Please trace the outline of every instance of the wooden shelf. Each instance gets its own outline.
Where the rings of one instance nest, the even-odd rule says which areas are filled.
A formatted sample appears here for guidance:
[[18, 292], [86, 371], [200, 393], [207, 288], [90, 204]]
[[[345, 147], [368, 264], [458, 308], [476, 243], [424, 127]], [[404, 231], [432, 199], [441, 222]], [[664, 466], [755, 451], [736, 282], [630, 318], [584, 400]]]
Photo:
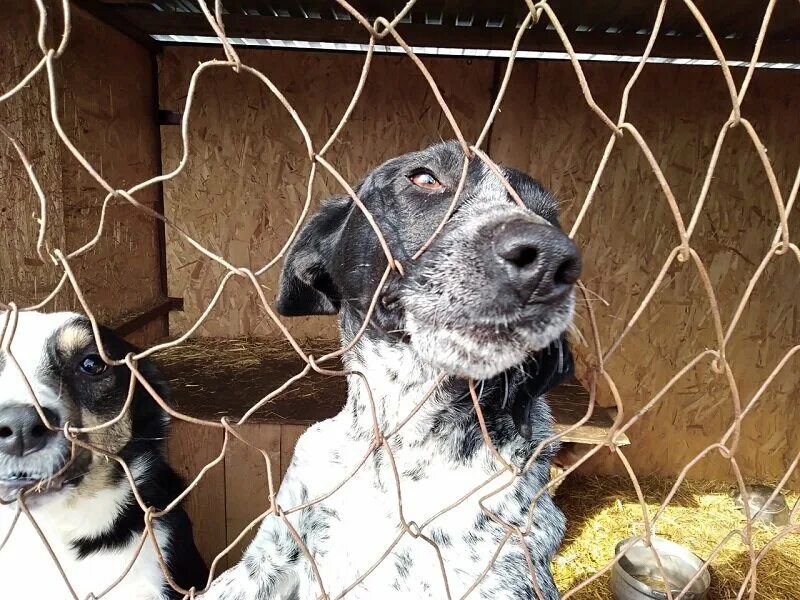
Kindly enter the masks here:
[[[164, 360], [163, 369], [171, 384], [175, 407], [196, 417], [215, 420], [227, 415], [233, 420], [242, 416], [259, 397], [277, 388], [303, 368], [304, 364], [286, 342], [259, 340], [221, 339], [217, 340], [189, 340], [180, 347], [155, 356]], [[250, 422], [307, 425], [336, 415], [344, 405], [347, 392], [346, 378], [325, 376], [310, 372], [252, 416]], [[562, 385], [548, 395], [557, 432], [564, 432], [584, 417], [589, 407], [589, 393], [576, 380]], [[604, 443], [614, 422], [608, 410], [595, 405], [593, 413], [588, 421], [562, 438], [566, 442], [589, 444]], [[329, 352], [335, 347], [319, 345], [310, 350], [316, 357]], [[625, 435], [619, 435], [615, 443], [620, 446], [631, 443]], [[341, 369], [341, 363], [337, 361], [327, 367]]]
[[[548, 398], [555, 422], [554, 426], [557, 432], [564, 432], [584, 418], [588, 411], [590, 403], [590, 394], [576, 379], [560, 386], [548, 394]], [[605, 442], [613, 425], [613, 419], [608, 409], [595, 405], [591, 415], [588, 421], [575, 430], [563, 436], [561, 441], [593, 445]], [[624, 434], [617, 433], [614, 442], [618, 446], [624, 446], [630, 444], [629, 438]]]
[[[232, 338], [228, 339], [193, 339], [155, 356], [171, 386], [173, 404], [178, 410], [199, 418], [217, 420], [224, 416], [236, 421], [261, 397], [275, 390], [304, 368], [305, 364], [286, 341]], [[299, 380], [252, 416], [248, 422], [307, 425], [335, 416], [345, 404], [348, 383], [344, 377], [324, 376], [312, 371]], [[304, 345], [304, 349], [318, 357], [337, 348], [329, 343], [311, 348]], [[332, 369], [342, 369], [341, 361], [330, 361], [323, 366]]]

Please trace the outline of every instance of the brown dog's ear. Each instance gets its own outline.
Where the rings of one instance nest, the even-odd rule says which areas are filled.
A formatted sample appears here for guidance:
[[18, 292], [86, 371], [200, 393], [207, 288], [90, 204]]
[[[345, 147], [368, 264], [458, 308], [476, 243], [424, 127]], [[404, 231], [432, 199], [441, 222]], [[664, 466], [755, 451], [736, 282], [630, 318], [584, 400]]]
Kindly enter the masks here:
[[282, 271], [276, 307], [279, 314], [286, 316], [327, 315], [337, 314], [340, 307], [340, 296], [330, 269], [330, 260], [350, 211], [351, 202], [349, 198], [335, 197], [325, 201], [320, 209], [302, 229], [289, 251]]
[[520, 391], [516, 400], [511, 408], [511, 414], [518, 432], [522, 437], [528, 440], [532, 439], [534, 426], [531, 422], [531, 410], [535, 400], [574, 376], [574, 360], [565, 334], [534, 356], [526, 368], [530, 376]]

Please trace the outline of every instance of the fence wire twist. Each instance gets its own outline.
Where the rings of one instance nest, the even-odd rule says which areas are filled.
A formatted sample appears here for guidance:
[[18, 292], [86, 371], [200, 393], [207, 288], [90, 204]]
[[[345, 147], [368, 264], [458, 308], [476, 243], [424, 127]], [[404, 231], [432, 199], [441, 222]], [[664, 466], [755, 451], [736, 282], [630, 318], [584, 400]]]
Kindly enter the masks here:
[[[47, 77], [51, 121], [62, 143], [106, 193], [95, 237], [75, 251], [47, 247], [47, 199], [24, 148], [1, 123], [0, 130], [16, 151], [39, 200], [37, 255], [64, 270], [56, 287], [37, 305], [20, 307], [13, 303], [0, 305], [7, 311], [0, 330], [2, 349], [14, 369], [26, 379], [10, 348], [20, 312], [45, 308], [66, 285], [72, 288], [89, 319], [103, 360], [112, 365], [127, 365], [133, 376], [123, 410], [113, 419], [92, 427], [55, 426], [49, 422], [27, 379], [28, 393], [42, 420], [53, 430], [59, 429], [72, 445], [72, 456], [81, 447], [119, 463], [143, 512], [144, 529], [130, 564], [106, 590], [88, 597], [98, 600], [110, 592], [129, 572], [147, 542], [152, 544], [169, 585], [189, 599], [201, 591], [182, 589], [171, 577], [154, 534], [154, 522], [183, 502], [210, 469], [222, 462], [232, 437], [263, 455], [271, 505], [213, 559], [210, 582], [221, 559], [267, 516], [281, 519], [310, 561], [320, 590], [319, 598], [330, 599], [311, 555], [287, 516], [322, 501], [339, 490], [379, 447], [387, 453], [397, 488], [400, 532], [376, 562], [335, 598], [341, 598], [367, 577], [406, 535], [424, 540], [436, 550], [448, 598], [447, 574], [437, 544], [423, 532], [429, 524], [508, 471], [517, 477], [528, 468], [547, 445], [578, 429], [591, 418], [599, 386], [607, 386], [618, 412], [606, 438], [537, 493], [530, 506], [603, 448], [612, 451], [628, 474], [642, 509], [643, 532], [622, 547], [613, 560], [562, 596], [568, 599], [610, 570], [632, 544], [642, 541], [649, 546], [654, 527], [692, 468], [714, 451], [728, 460], [743, 496], [748, 495], [736, 457], [742, 423], [800, 347], [791, 346], [750, 399], [743, 401], [725, 350], [767, 265], [785, 254], [800, 262], [800, 248], [790, 240], [788, 217], [799, 194], [800, 167], [787, 196], [781, 192], [765, 147], [741, 108], [752, 79], [776, 1], [768, 2], [743, 82], [737, 87], [717, 39], [693, 0], [672, 0], [686, 6], [702, 29], [718, 61], [731, 102], [730, 117], [722, 124], [688, 225], [680, 211], [672, 190], [649, 146], [634, 124], [626, 120], [629, 98], [659, 35], [668, 0], [661, 0], [648, 42], [623, 92], [616, 121], [596, 103], [565, 29], [548, 1], [523, 0], [529, 10], [516, 34], [494, 103], [476, 141], [471, 144], [465, 138], [430, 72], [396, 29], [416, 1], [412, 0], [391, 20], [380, 16], [372, 23], [345, 0], [336, 0], [370, 37], [360, 78], [349, 104], [335, 130], [322, 145], [315, 144], [298, 113], [267, 75], [243, 62], [225, 33], [222, 2], [216, 0], [212, 10], [204, 0], [197, 1], [225, 54], [225, 59], [200, 62], [190, 80], [181, 124], [182, 156], [176, 169], [121, 190], [108, 183], [73, 143], [60, 122], [55, 66], [68, 44], [71, 30], [69, 1], [62, 0], [63, 29], [54, 48], [47, 44], [48, 13], [43, 0], [34, 0], [39, 14], [37, 42], [42, 56], [36, 66], [0, 97], [0, 104], [12, 98], [36, 77]], [[323, 365], [347, 352], [363, 334], [384, 285], [393, 270], [403, 275], [403, 265], [393, 257], [380, 229], [345, 178], [324, 158], [357, 105], [369, 74], [376, 43], [389, 37], [401, 46], [427, 82], [465, 155], [485, 162], [517, 202], [522, 202], [482, 148], [506, 92], [521, 40], [530, 26], [546, 18], [563, 44], [588, 107], [607, 128], [609, 137], [590, 187], [569, 234], [574, 238], [590, 209], [612, 152], [621, 136], [630, 135], [651, 167], [674, 219], [680, 243], [671, 250], [640, 305], [619, 335], [606, 347], [602, 343], [590, 292], [579, 282], [588, 312], [588, 334], [594, 354], [587, 375], [590, 400], [586, 414], [568, 430], [543, 441], [521, 470], [503, 459], [488, 435], [473, 381], [469, 387], [483, 436], [500, 467], [497, 473], [425, 522], [415, 523], [403, 517], [400, 477], [389, 441], [435, 393], [435, 385], [392, 432], [381, 431], [368, 382], [363, 373], [326, 369]], [[184, 169], [191, 151], [188, 141], [189, 127], [198, 80], [209, 70], [226, 69], [256, 77], [284, 107], [301, 133], [311, 165], [303, 210], [281, 250], [257, 271], [235, 265], [191, 237], [181, 226], [134, 199], [134, 193], [173, 178]], [[101, 345], [98, 324], [69, 263], [93, 248], [105, 232], [108, 203], [121, 198], [147, 215], [162, 222], [211, 261], [221, 264], [227, 271], [206, 309], [181, 337], [118, 360], [111, 359]], [[295, 238], [311, 208], [313, 183], [320, 167], [331, 174], [364, 213], [389, 261], [357, 337], [346, 347], [318, 358], [306, 353], [275, 314], [258, 279], [277, 264]], [[175, 410], [157, 393], [137, 367], [139, 361], [190, 338], [205, 321], [233, 277], [250, 281], [263, 309], [305, 364], [302, 370], [254, 404], [238, 422], [202, 420]], [[324, 495], [293, 507], [278, 507], [269, 454], [248, 441], [237, 431], [256, 411], [312, 371], [335, 376], [357, 375], [366, 384], [375, 437], [347, 478]], [[741, 126], [757, 151], [774, 199], [779, 224], [769, 248], [748, 283], [726, 328], [704, 260], [692, 246], [692, 237], [705, 203], [723, 145], [730, 130]], [[676, 262], [693, 264], [701, 280], [714, 325], [716, 347], [702, 351], [687, 363], [630, 418], [613, 379], [605, 367], [656, 295], [667, 274]], [[714, 374], [726, 381], [735, 418], [721, 439], [703, 450], [683, 467], [662, 503], [651, 515], [638, 479], [623, 450], [613, 443], [659, 403], [686, 374], [706, 362]], [[142, 385], [173, 418], [224, 431], [221, 450], [169, 505], [159, 510], [145, 503], [124, 460], [80, 439], [80, 435], [108, 428], [123, 418], [131, 403], [136, 385]], [[707, 567], [728, 541], [738, 536], [747, 547], [750, 563], [736, 598], [756, 598], [758, 565], [769, 550], [785, 536], [800, 531], [796, 519], [800, 502], [791, 508], [791, 522], [757, 552], [752, 533], [755, 517], [745, 500], [746, 524], [723, 537], [704, 563]], [[506, 531], [490, 561], [462, 598], [477, 588], [509, 539], [525, 537], [534, 523], [531, 509], [524, 530], [504, 521], [486, 506], [486, 501], [512, 484], [508, 482], [480, 499], [481, 510]], [[79, 598], [25, 501], [33, 491], [21, 495], [10, 531], [0, 533], [0, 552], [23, 514], [38, 532], [43, 548], [59, 570], [74, 599]], [[432, 244], [457, 205], [468, 172], [465, 160], [455, 196], [441, 224], [411, 259], [415, 260]], [[798, 452], [769, 500], [781, 491], [800, 462]], [[530, 574], [539, 599], [534, 566], [523, 542]], [[692, 586], [688, 584], [678, 595], [666, 589], [668, 600], [681, 600]]]

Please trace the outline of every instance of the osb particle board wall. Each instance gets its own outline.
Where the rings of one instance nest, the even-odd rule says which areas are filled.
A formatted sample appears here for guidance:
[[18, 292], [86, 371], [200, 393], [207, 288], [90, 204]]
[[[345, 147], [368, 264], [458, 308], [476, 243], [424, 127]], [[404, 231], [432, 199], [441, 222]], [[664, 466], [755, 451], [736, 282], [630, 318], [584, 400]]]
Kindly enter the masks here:
[[[38, 212], [38, 200], [16, 152], [4, 135], [0, 134], [0, 242], [0, 300], [25, 305], [44, 295], [55, 286], [60, 274], [49, 265], [43, 265], [37, 256], [35, 247], [38, 234], [38, 225], [32, 215]], [[63, 203], [60, 156], [55, 131], [42, 125], [50, 121], [46, 80], [38, 76], [19, 94], [0, 105], [0, 121], [25, 149], [33, 163], [45, 193], [50, 201], [49, 237], [54, 245], [64, 247]], [[40, 60], [40, 51], [36, 43], [35, 22], [35, 4], [28, 2], [0, 3], [0, 22], [6, 35], [0, 71], [3, 92], [20, 79]]]
[[[155, 88], [152, 59], [144, 48], [74, 7], [72, 14], [72, 32], [68, 49], [57, 63], [57, 97], [60, 118], [67, 135], [102, 175], [115, 187], [124, 188], [159, 173], [159, 133], [155, 118]], [[24, 146], [48, 199], [48, 240], [51, 246], [73, 251], [94, 237], [105, 192], [83, 169], [59, 139], [49, 115], [49, 100], [45, 75], [41, 72], [23, 93], [0, 106], [0, 119]], [[114, 201], [109, 209], [103, 238], [90, 252], [70, 262], [91, 307], [102, 320], [111, 323], [151, 306], [161, 294], [156, 223], [121, 201]], [[34, 249], [39, 228], [32, 214], [38, 214], [38, 200], [15, 152], [3, 135], [0, 190], [4, 231], [0, 261], [2, 299], [23, 305], [44, 297], [58, 281], [61, 270], [41, 263]], [[35, 28], [38, 16], [33, 3], [15, 0], [0, 7], [0, 23], [17, 38], [7, 44], [9, 60], [4, 57], [2, 82], [15, 82], [40, 59]], [[77, 307], [77, 300], [67, 288], [48, 309]], [[152, 188], [139, 194], [138, 200], [153, 207], [158, 191]]]
[[[183, 223], [197, 238], [236, 263], [258, 267], [281, 246], [303, 201], [308, 167], [300, 136], [283, 110], [253, 79], [219, 71], [201, 81], [191, 127], [192, 156], [186, 172], [166, 186], [167, 214]], [[675, 224], [649, 166], [628, 136], [620, 142], [609, 164], [594, 205], [577, 237], [585, 256], [584, 282], [608, 304], [596, 302], [602, 339], [606, 347], [632, 315], [676, 240]], [[490, 143], [493, 157], [538, 176], [562, 200], [565, 225], [571, 225], [590, 183], [609, 133], [586, 107], [569, 63], [520, 61], [517, 65]], [[718, 130], [727, 117], [729, 104], [719, 73], [705, 68], [649, 65], [634, 91], [629, 116], [652, 146], [688, 221]], [[729, 135], [693, 245], [707, 261], [726, 325], [751, 274], [768, 247], [777, 224], [775, 207], [755, 152], [739, 129]], [[673, 269], [657, 297], [608, 366], [631, 413], [656, 393], [685, 362], [714, 343], [710, 314], [696, 274], [688, 267]], [[379, 57], [363, 98], [331, 156], [351, 181], [384, 158], [451, 135], [422, 79], [407, 60]], [[725, 388], [703, 363], [685, 378], [631, 433], [635, 451], [629, 456], [639, 473], [673, 473], [725, 431], [731, 420], [731, 404]], [[786, 258], [769, 267], [728, 348], [744, 402], [797, 339], [797, 268]], [[362, 59], [351, 55], [245, 51], [243, 58], [269, 75], [299, 111], [315, 139], [334, 128], [356, 83]], [[740, 465], [749, 475], [779, 476], [800, 447], [795, 396], [799, 375], [789, 365], [744, 424]], [[758, 71], [745, 108], [770, 151], [781, 187], [786, 192], [800, 158], [800, 123], [791, 103], [800, 78], [791, 71]], [[467, 136], [474, 137], [489, 108], [492, 62], [428, 61]], [[173, 317], [173, 331], [183, 331], [209, 301], [223, 272], [173, 237], [168, 245], [170, 292], [187, 298], [187, 312]], [[250, 295], [234, 284], [200, 333], [207, 335], [275, 334]], [[168, 48], [162, 59], [160, 77], [162, 108], [181, 110], [188, 78], [197, 62], [212, 56], [206, 49]], [[631, 66], [589, 63], [584, 66], [597, 102], [614, 116]], [[289, 320], [297, 336], [335, 336], [331, 319]], [[177, 164], [181, 148], [177, 127], [162, 128], [165, 170]], [[691, 476], [730, 477], [727, 463], [713, 455], [693, 469]], [[339, 191], [336, 183], [320, 177], [314, 200]], [[618, 460], [596, 461], [590, 468], [620, 471]], [[269, 298], [274, 297], [277, 270], [263, 280]], [[589, 331], [583, 309], [577, 320], [584, 331]], [[588, 349], [578, 346], [579, 362], [585, 363]], [[601, 390], [600, 403], [611, 405], [607, 390]]]
[[[607, 349], [636, 310], [672, 248], [679, 243], [675, 222], [649, 165], [630, 136], [623, 137], [612, 154], [593, 205], [576, 236], [585, 256], [583, 281], [602, 301], [594, 301], [602, 342]], [[608, 137], [606, 127], [588, 110], [568, 62], [543, 62], [518, 64], [493, 136], [493, 157], [534, 173], [564, 202], [565, 224], [571, 226], [589, 187]], [[719, 69], [648, 65], [632, 94], [628, 119], [640, 130], [661, 165], [688, 223], [719, 128], [728, 119], [730, 103]], [[726, 328], [748, 281], [769, 247], [778, 224], [776, 207], [755, 149], [740, 127], [729, 134], [692, 244], [706, 263]], [[706, 348], [716, 347], [711, 314], [697, 271], [691, 263], [671, 269], [657, 296], [607, 365], [631, 414], [657, 393], [680, 368]], [[710, 371], [708, 360], [690, 372], [630, 434], [634, 445], [628, 456], [639, 474], [654, 472], [676, 473], [687, 461], [719, 438], [732, 421], [732, 404], [724, 381]], [[796, 259], [787, 255], [773, 262], [764, 274], [727, 349], [743, 402], [747, 402], [782, 357], [798, 340], [798, 271]], [[790, 362], [743, 424], [739, 463], [746, 474], [780, 477], [800, 449], [797, 395], [800, 371]], [[797, 94], [800, 78], [796, 72], [758, 70], [743, 109], [766, 144], [783, 194], [787, 194], [800, 163], [800, 116], [797, 111]], [[634, 67], [593, 63], [585, 68], [595, 100], [615, 119], [623, 89]], [[691, 477], [730, 476], [728, 464], [715, 454], [692, 469]], [[589, 333], [586, 311], [581, 309], [577, 325]], [[620, 471], [621, 463], [610, 457], [602, 467]], [[608, 390], [601, 385], [601, 403], [613, 404]], [[577, 348], [584, 360], [588, 349]]]
[[[164, 184], [167, 216], [181, 224], [195, 238], [236, 265], [248, 265], [255, 270], [272, 258], [285, 242], [305, 200], [310, 165], [300, 133], [282, 106], [257, 79], [248, 75], [237, 75], [229, 69], [214, 69], [200, 79], [190, 123], [190, 157], [184, 172]], [[383, 160], [453, 135], [424, 78], [409, 61], [399, 57], [375, 56], [364, 92], [348, 123], [326, 157], [352, 183]], [[360, 76], [363, 57], [353, 54], [241, 50], [241, 59], [268, 75], [296, 109], [319, 148], [338, 123], [347, 106]], [[225, 271], [168, 230], [169, 294], [185, 298], [185, 312], [172, 314], [172, 332], [184, 331], [209, 303]], [[475, 138], [489, 108], [492, 68], [490, 61], [427, 60], [466, 136]], [[215, 336], [273, 335], [277, 332], [249, 286], [234, 278], [199, 334]], [[220, 55], [216, 50], [167, 47], [160, 61], [160, 108], [182, 111], [189, 79], [198, 62]], [[293, 334], [302, 337], [336, 337], [334, 320], [315, 318], [286, 320]], [[164, 171], [173, 169], [180, 159], [182, 150], [179, 127], [162, 127]], [[337, 182], [320, 169], [314, 190], [314, 202], [343, 191]], [[261, 279], [268, 299], [274, 300], [280, 263]]]
[[[68, 50], [61, 60], [63, 88], [63, 120], [74, 143], [109, 182], [117, 188], [126, 188], [159, 174], [159, 138], [156, 120], [154, 61], [144, 47], [82, 12], [76, 11], [73, 21], [73, 36]], [[111, 320], [149, 308], [161, 296], [157, 230], [160, 224], [123, 200], [115, 200], [107, 213], [106, 229], [100, 243], [76, 265], [76, 272], [82, 287], [104, 317]], [[75, 248], [87, 242], [96, 229], [105, 192], [62, 145], [63, 185], [66, 199], [65, 219], [68, 247]], [[137, 200], [152, 208], [158, 199], [158, 186], [152, 186], [135, 195]]]

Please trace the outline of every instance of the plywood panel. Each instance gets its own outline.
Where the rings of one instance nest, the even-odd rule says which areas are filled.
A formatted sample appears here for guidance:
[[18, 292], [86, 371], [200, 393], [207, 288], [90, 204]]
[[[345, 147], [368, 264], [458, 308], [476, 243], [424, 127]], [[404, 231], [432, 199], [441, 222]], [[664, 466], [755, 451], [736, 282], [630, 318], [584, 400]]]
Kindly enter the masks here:
[[[192, 521], [196, 545], [209, 567], [214, 557], [226, 547], [225, 465], [224, 461], [207, 473], [186, 499], [184, 505]], [[204, 427], [178, 420], [173, 420], [167, 442], [169, 462], [187, 485], [198, 475], [203, 468], [218, 456], [223, 442], [223, 433], [221, 429]]]
[[[165, 185], [166, 213], [199, 241], [236, 265], [258, 268], [275, 255], [285, 241], [305, 199], [310, 166], [300, 133], [282, 106], [257, 79], [224, 68], [206, 72], [199, 81], [190, 125], [190, 155], [185, 171]], [[453, 136], [427, 84], [410, 61], [397, 57], [377, 56], [361, 99], [348, 124], [327, 157], [351, 183], [388, 157]], [[241, 59], [268, 75], [298, 111], [318, 149], [342, 116], [359, 78], [363, 57], [351, 54], [240, 50]], [[486, 61], [427, 60], [466, 136], [475, 138], [488, 110], [492, 65]], [[186, 297], [186, 312], [173, 316], [174, 331], [183, 331], [209, 303], [224, 271], [170, 232], [168, 245], [169, 293]], [[217, 308], [198, 333], [212, 336], [275, 335], [276, 329], [256, 304], [255, 295], [244, 283], [234, 279], [222, 297]], [[216, 50], [195, 48], [166, 48], [160, 63], [160, 94], [162, 109], [182, 110], [190, 76], [199, 61], [219, 56]], [[335, 337], [334, 320], [318, 318], [290, 320], [291, 331], [302, 337], [317, 336]], [[182, 150], [177, 126], [162, 128], [164, 170], [177, 166]], [[320, 176], [314, 188], [314, 201], [343, 191], [330, 176]], [[275, 297], [279, 264], [261, 280], [269, 300]]]
[[[73, 10], [71, 42], [59, 63], [61, 77], [59, 102], [67, 135], [98, 171], [113, 187], [125, 189], [159, 173], [159, 136], [155, 116], [155, 64], [147, 50], [115, 30], [79, 10]], [[72, 266], [91, 305], [102, 319], [111, 320], [155, 303], [161, 293], [157, 239], [157, 223], [123, 200], [114, 200], [108, 214], [104, 235], [92, 251], [74, 261]], [[64, 194], [67, 199], [64, 216], [67, 248], [71, 251], [85, 244], [95, 234], [105, 193], [62, 144], [61, 149]], [[152, 208], [158, 199], [156, 187], [138, 193], [137, 200]]]
[[[227, 542], [232, 543], [251, 521], [269, 508], [269, 494], [266, 464], [263, 455], [257, 450], [237, 441], [233, 441], [226, 456], [226, 492], [225, 496], [226, 514]], [[251, 443], [268, 454], [272, 473], [274, 489], [277, 493], [280, 483], [281, 425], [260, 423], [239, 427], [240, 434]], [[229, 553], [229, 563], [237, 561], [257, 531], [257, 526]]]
[[[303, 202], [309, 166], [299, 133], [278, 103], [253, 78], [219, 70], [200, 80], [190, 130], [191, 155], [185, 172], [167, 185], [167, 211], [201, 242], [236, 264], [259, 267], [280, 248]], [[654, 174], [629, 134], [614, 151], [592, 208], [576, 237], [585, 254], [584, 282], [605, 301], [596, 303], [604, 347], [609, 345], [635, 311], [671, 249], [679, 242], [674, 221]], [[569, 63], [520, 61], [516, 69], [491, 140], [493, 157], [537, 175], [561, 199], [565, 225], [571, 226], [588, 189], [609, 132], [587, 107]], [[720, 73], [713, 69], [649, 65], [634, 91], [629, 116], [649, 142], [688, 222], [717, 133], [731, 109]], [[730, 133], [693, 243], [708, 267], [726, 325], [777, 224], [776, 210], [756, 153], [740, 128]], [[685, 362], [717, 341], [700, 280], [691, 266], [674, 267], [640, 321], [608, 364], [631, 413], [651, 398]], [[423, 82], [405, 58], [378, 57], [361, 101], [329, 158], [353, 181], [382, 159], [451, 135]], [[695, 454], [718, 439], [733, 417], [726, 385], [703, 364], [691, 373], [629, 434], [636, 450], [632, 458], [639, 472], [675, 473]], [[743, 399], [747, 400], [783, 354], [797, 341], [796, 266], [785, 256], [768, 269], [727, 349]], [[243, 59], [268, 74], [294, 105], [316, 141], [335, 127], [358, 77], [360, 57], [349, 55], [243, 51]], [[790, 365], [744, 423], [740, 463], [748, 473], [768, 477], [778, 475], [800, 448], [794, 393], [799, 379]], [[787, 190], [800, 158], [796, 141], [800, 129], [792, 95], [799, 81], [795, 72], [758, 71], [745, 106], [745, 115], [752, 120], [770, 151], [781, 189]], [[474, 137], [488, 109], [491, 62], [428, 61], [468, 137]], [[187, 313], [172, 317], [177, 330], [184, 330], [208, 303], [224, 271], [172, 235], [169, 250], [170, 293], [187, 296]], [[225, 336], [277, 334], [245, 285], [234, 281], [199, 334]], [[198, 61], [210, 57], [209, 50], [180, 48], [165, 52], [160, 73], [162, 108], [181, 111], [189, 78]], [[596, 100], [614, 119], [631, 65], [590, 63], [585, 69]], [[300, 337], [336, 335], [331, 319], [290, 320], [291, 330]], [[177, 165], [181, 150], [177, 127], [162, 128], [165, 170]], [[727, 463], [713, 456], [693, 470], [693, 476], [728, 476]], [[340, 190], [329, 177], [320, 177], [314, 190], [315, 201]], [[277, 270], [261, 279], [268, 297], [275, 297]], [[584, 373], [589, 357], [588, 348], [578, 345], [579, 373]], [[588, 336], [588, 320], [582, 307], [577, 324]], [[599, 402], [611, 405], [609, 391], [601, 386]], [[594, 464], [591, 468], [618, 469], [619, 464]]]
[[[40, 216], [39, 201], [16, 151], [0, 132], [0, 301], [7, 303], [13, 301], [22, 307], [43, 299], [59, 280], [60, 273], [49, 260], [42, 262], [35, 251], [39, 228], [36, 218]], [[30, 160], [47, 199], [47, 242], [50, 247], [64, 247], [63, 202], [59, 148], [55, 131], [50, 127], [48, 93], [45, 78], [40, 74], [15, 96], [0, 104], [0, 122], [19, 142]], [[14, 1], [0, 3], [0, 19], [4, 34], [0, 79], [3, 93], [15, 86], [42, 58], [36, 40], [37, 14], [34, 3]], [[63, 296], [53, 305], [59, 309], [67, 305]]]
[[[154, 120], [155, 94], [154, 63], [145, 49], [76, 8], [72, 10], [72, 34], [66, 52], [56, 63], [56, 96], [59, 117], [66, 133], [96, 169], [116, 187], [126, 188], [159, 172], [159, 136]], [[31, 160], [47, 200], [46, 248], [71, 252], [89, 241], [95, 234], [105, 193], [76, 161], [59, 138], [51, 120], [46, 76], [43, 71], [20, 93], [0, 106], [0, 122], [17, 138]], [[155, 222], [129, 207], [116, 202], [109, 211], [104, 236], [92, 251], [70, 262], [93, 310], [105, 322], [153, 303], [161, 293]], [[50, 262], [42, 263], [35, 250], [38, 232], [39, 202], [13, 147], [0, 135], [0, 227], [0, 301], [14, 301], [23, 306], [45, 297], [58, 281], [62, 271]], [[4, 91], [14, 85], [42, 57], [36, 41], [37, 12], [33, 3], [14, 1], [0, 5], [0, 21], [13, 39], [6, 40], [1, 70]], [[47, 309], [78, 308], [77, 300], [68, 286]], [[151, 207], [157, 199], [155, 188], [142, 193], [138, 199]]]
[[[593, 205], [575, 238], [584, 251], [584, 283], [605, 302], [595, 301], [602, 343], [608, 347], [637, 309], [678, 238], [676, 225], [654, 175], [630, 135], [623, 137], [613, 152]], [[588, 110], [569, 64], [561, 61], [517, 64], [492, 141], [494, 157], [533, 173], [560, 197], [567, 227], [571, 226], [588, 189], [609, 134], [602, 122]], [[665, 173], [687, 223], [698, 196], [715, 139], [731, 108], [719, 70], [648, 64], [632, 94], [629, 117], [649, 143]], [[740, 127], [730, 133], [692, 243], [705, 262], [727, 326], [748, 281], [769, 246], [778, 222], [774, 202], [756, 152]], [[698, 273], [689, 265], [672, 268], [654, 300], [607, 365], [631, 414], [661, 389], [675, 372], [704, 349], [717, 347], [711, 315]], [[724, 379], [711, 372], [706, 361], [666, 395], [657, 407], [629, 432], [633, 446], [629, 457], [639, 473], [676, 473], [689, 459], [720, 438], [732, 420], [732, 405]], [[785, 256], [768, 268], [726, 350], [743, 399], [747, 401], [786, 351], [798, 342], [797, 284], [800, 278], [796, 260]], [[747, 474], [769, 478], [779, 476], [800, 449], [796, 395], [800, 372], [790, 364], [744, 423], [738, 460]], [[796, 110], [796, 93], [800, 80], [796, 72], [758, 70], [743, 110], [759, 132], [773, 162], [780, 187], [786, 193], [800, 163], [800, 119]], [[584, 66], [596, 101], [615, 119], [631, 66], [593, 63]], [[728, 464], [716, 455], [700, 463], [690, 474], [696, 477], [729, 477]], [[590, 352], [578, 344], [579, 373], [585, 368]], [[589, 339], [588, 317], [582, 309], [576, 322]], [[600, 402], [611, 405], [609, 390], [600, 385]], [[619, 462], [607, 463], [593, 467], [620, 470]]]

